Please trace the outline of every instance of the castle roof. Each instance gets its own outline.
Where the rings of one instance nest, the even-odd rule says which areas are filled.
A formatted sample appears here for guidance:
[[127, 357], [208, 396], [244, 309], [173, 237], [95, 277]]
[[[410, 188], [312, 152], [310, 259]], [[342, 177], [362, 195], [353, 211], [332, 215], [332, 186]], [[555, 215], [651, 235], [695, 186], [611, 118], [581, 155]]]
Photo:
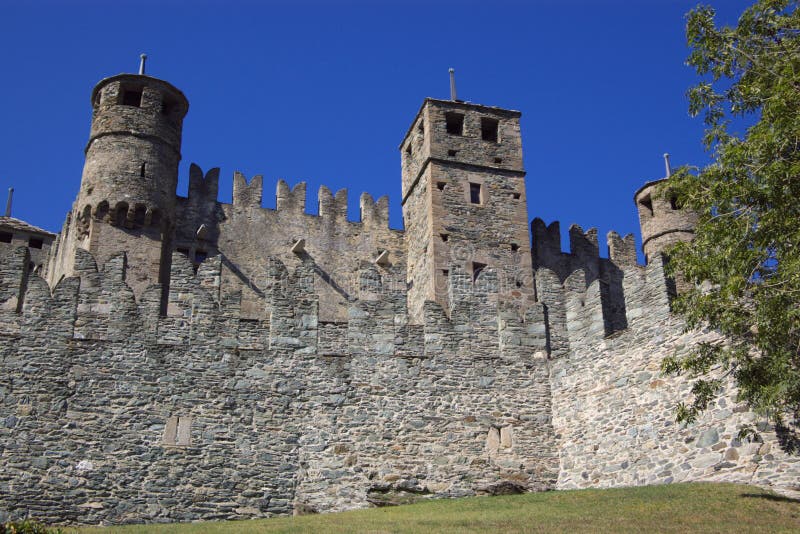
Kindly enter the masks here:
[[0, 228], [9, 229], [16, 231], [25, 232], [33, 234], [38, 234], [54, 238], [56, 234], [29, 224], [29, 223], [13, 217], [0, 216]]

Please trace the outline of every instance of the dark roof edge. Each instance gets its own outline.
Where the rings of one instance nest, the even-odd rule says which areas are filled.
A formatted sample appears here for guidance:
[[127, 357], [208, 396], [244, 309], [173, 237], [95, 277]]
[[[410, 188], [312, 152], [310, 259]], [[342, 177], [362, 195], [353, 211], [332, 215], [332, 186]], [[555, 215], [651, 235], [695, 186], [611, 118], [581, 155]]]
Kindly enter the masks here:
[[636, 199], [641, 192], [645, 189], [654, 185], [664, 182], [668, 180], [668, 178], [664, 178], [660, 179], [646, 182], [638, 189], [636, 191], [633, 196], [634, 202], [636, 204]]

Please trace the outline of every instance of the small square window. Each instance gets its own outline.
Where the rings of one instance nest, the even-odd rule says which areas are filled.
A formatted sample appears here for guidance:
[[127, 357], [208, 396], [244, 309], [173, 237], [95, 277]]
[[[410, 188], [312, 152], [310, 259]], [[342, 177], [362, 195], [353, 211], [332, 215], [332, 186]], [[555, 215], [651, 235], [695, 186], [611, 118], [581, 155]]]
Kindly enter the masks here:
[[640, 201], [640, 205], [645, 209], [644, 213], [650, 216], [653, 216], [653, 207], [651, 198], [649, 196], [644, 198]]
[[124, 90], [122, 97], [122, 104], [128, 106], [141, 107], [142, 95], [142, 90], [129, 90]]
[[498, 139], [498, 128], [499, 122], [495, 119], [483, 117], [481, 120], [481, 135], [483, 140], [497, 143]]
[[11, 243], [13, 238], [13, 234], [8, 232], [0, 232], [0, 242], [7, 243]]
[[41, 249], [43, 245], [43, 240], [39, 238], [30, 237], [28, 244], [29, 248]]
[[458, 151], [456, 150], [451, 149], [449, 150], [448, 151], [448, 157], [454, 157], [456, 156]]
[[443, 191], [446, 185], [446, 182], [437, 182], [437, 188], [439, 191]]
[[443, 242], [447, 242], [449, 239], [449, 234], [445, 233], [441, 233], [440, 236]]
[[481, 184], [477, 183], [470, 183], [470, 202], [473, 204], [481, 204], [483, 199], [482, 188]]
[[447, 134], [463, 136], [464, 114], [452, 112], [447, 112], [445, 115]]

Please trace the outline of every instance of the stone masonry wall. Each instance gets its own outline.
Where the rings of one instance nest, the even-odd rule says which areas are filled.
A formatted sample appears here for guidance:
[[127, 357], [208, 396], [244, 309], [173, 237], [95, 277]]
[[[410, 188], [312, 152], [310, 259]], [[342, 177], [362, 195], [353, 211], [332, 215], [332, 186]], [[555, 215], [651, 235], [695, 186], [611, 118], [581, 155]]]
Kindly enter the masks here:
[[[551, 367], [553, 418], [560, 454], [559, 489], [623, 486], [692, 481], [724, 481], [796, 488], [800, 473], [800, 457], [783, 452], [774, 430], [737, 402], [735, 389], [729, 382], [721, 396], [695, 424], [684, 426], [675, 423], [675, 404], [690, 397], [691, 380], [660, 375], [661, 360], [668, 355], [685, 353], [701, 341], [720, 341], [716, 334], [709, 332], [686, 331], [680, 319], [669, 314], [667, 286], [660, 260], [657, 256], [645, 270], [635, 267], [626, 269], [624, 284], [626, 299], [628, 328], [610, 337], [602, 337], [602, 309], [591, 296], [600, 294], [593, 285], [586, 289], [582, 303], [573, 298], [567, 312], [570, 317], [570, 353], [553, 361]], [[761, 431], [763, 443], [743, 441], [737, 438], [740, 425], [755, 422]]]
[[[176, 249], [185, 249], [193, 255], [201, 250], [208, 256], [219, 254], [223, 257], [222, 291], [226, 294], [242, 292], [242, 317], [257, 320], [264, 320], [268, 311], [264, 298], [266, 278], [265, 258], [271, 256], [278, 258], [292, 269], [303, 262], [312, 262], [314, 274], [314, 290], [319, 298], [320, 314], [323, 321], [346, 321], [349, 303], [356, 298], [359, 266], [362, 262], [373, 263], [384, 250], [388, 252], [387, 261], [377, 267], [397, 284], [405, 285], [406, 254], [403, 232], [389, 229], [387, 196], [374, 201], [367, 193], [361, 194], [359, 222], [348, 221], [347, 190], [340, 190], [334, 195], [323, 185], [318, 194], [318, 215], [306, 213], [306, 185], [303, 181], [291, 189], [282, 179], [276, 185], [276, 209], [262, 208], [263, 179], [259, 175], [249, 181], [238, 172], [234, 178], [233, 204], [224, 204], [217, 201], [219, 169], [213, 169], [204, 176], [199, 167], [191, 166], [189, 198], [179, 199], [177, 212]], [[293, 252], [292, 247], [299, 240], [305, 240], [303, 251]]]
[[431, 303], [423, 329], [408, 323], [405, 292], [393, 288], [374, 265], [364, 264], [359, 274], [358, 295], [337, 335], [326, 337], [326, 355], [319, 354], [320, 326], [313, 261], [302, 261], [292, 270], [276, 259], [267, 260], [265, 298], [269, 303], [269, 321], [257, 322], [241, 317], [241, 298], [221, 291], [222, 257], [209, 258], [196, 268], [180, 253], [173, 256], [167, 316], [159, 316], [160, 286], [151, 286], [137, 301], [127, 283], [125, 254], [112, 257], [99, 272], [91, 255], [79, 249], [75, 261], [77, 277], [65, 278], [52, 292], [43, 280], [25, 271], [26, 248], [0, 260], [1, 341], [0, 410], [0, 518], [30, 516], [51, 522], [112, 523], [260, 517], [300, 510], [338, 511], [405, 495], [426, 497], [468, 495], [491, 491], [497, 484], [512, 483], [526, 489], [546, 489], [555, 485], [557, 458], [550, 420], [550, 395], [542, 329], [526, 325], [542, 319], [533, 308], [527, 318], [497, 309], [497, 275], [489, 269], [475, 282], [455, 266], [451, 318]]
[[126, 255], [117, 253], [99, 270], [88, 251], [76, 251], [76, 274], [52, 289], [26, 269], [29, 251], [22, 246], [0, 260], [0, 518], [30, 516], [56, 523], [116, 523], [262, 517], [297, 512], [342, 510], [405, 500], [491, 493], [509, 485], [528, 490], [625, 485], [692, 480], [727, 480], [785, 486], [797, 485], [800, 461], [782, 452], [777, 435], [763, 426], [764, 443], [744, 443], [735, 438], [739, 423], [758, 421], [728, 394], [697, 424], [683, 429], [674, 424], [674, 404], [687, 393], [690, 383], [657, 374], [662, 356], [714, 335], [682, 331], [680, 322], [669, 314], [669, 295], [659, 256], [646, 269], [633, 264], [626, 240], [610, 234], [611, 255], [620, 271], [626, 327], [608, 331], [609, 306], [620, 294], [608, 289], [610, 266], [593, 271], [593, 233], [575, 230], [572, 251], [560, 260], [563, 265], [584, 266], [567, 275], [540, 266], [536, 273], [539, 299], [521, 316], [498, 300], [498, 272], [486, 268], [475, 282], [461, 265], [451, 265], [449, 310], [427, 301], [421, 326], [410, 322], [405, 287], [393, 285], [393, 276], [367, 260], [358, 266], [357, 282], [345, 321], [321, 321], [314, 260], [303, 257], [293, 266], [271, 257], [265, 260], [263, 293], [267, 314], [263, 320], [243, 316], [241, 295], [224, 291], [224, 259], [221, 254], [195, 265], [183, 254], [174, 254], [166, 315], [159, 315], [161, 288], [153, 285], [136, 300], [127, 282]]

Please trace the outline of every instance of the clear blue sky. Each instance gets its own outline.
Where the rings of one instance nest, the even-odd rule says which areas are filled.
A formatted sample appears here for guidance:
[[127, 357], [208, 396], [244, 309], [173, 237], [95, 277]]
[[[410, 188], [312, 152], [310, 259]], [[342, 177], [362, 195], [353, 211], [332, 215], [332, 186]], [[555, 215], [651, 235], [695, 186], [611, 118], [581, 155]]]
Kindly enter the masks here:
[[[308, 210], [315, 211], [318, 185], [348, 189], [351, 219], [357, 218], [360, 191], [390, 196], [392, 227], [401, 228], [399, 143], [425, 96], [448, 98], [448, 67], [455, 67], [460, 99], [521, 110], [530, 217], [561, 221], [564, 234], [571, 223], [599, 229], [603, 256], [606, 231], [640, 234], [631, 195], [643, 182], [664, 177], [662, 152], [671, 152], [673, 164], [707, 162], [701, 143], [702, 121], [688, 117], [685, 90], [698, 80], [685, 61], [684, 15], [696, 2], [659, 0], [487, 2], [430, 1], [374, 2], [199, 2], [155, 1], [31, 2], [0, 0], [0, 48], [3, 52], [0, 92], [0, 188], [15, 187], [14, 216], [57, 232], [78, 191], [90, 120], [90, 91], [101, 78], [137, 69], [139, 52], [149, 53], [148, 74], [170, 81], [186, 94], [191, 106], [185, 122], [179, 194], [185, 195], [189, 163], [222, 168], [220, 199], [230, 202], [233, 171], [265, 175], [265, 207], [275, 207], [274, 186], [278, 179], [309, 182]], [[712, 0], [722, 20], [732, 24], [749, 2], [737, 0]]]

